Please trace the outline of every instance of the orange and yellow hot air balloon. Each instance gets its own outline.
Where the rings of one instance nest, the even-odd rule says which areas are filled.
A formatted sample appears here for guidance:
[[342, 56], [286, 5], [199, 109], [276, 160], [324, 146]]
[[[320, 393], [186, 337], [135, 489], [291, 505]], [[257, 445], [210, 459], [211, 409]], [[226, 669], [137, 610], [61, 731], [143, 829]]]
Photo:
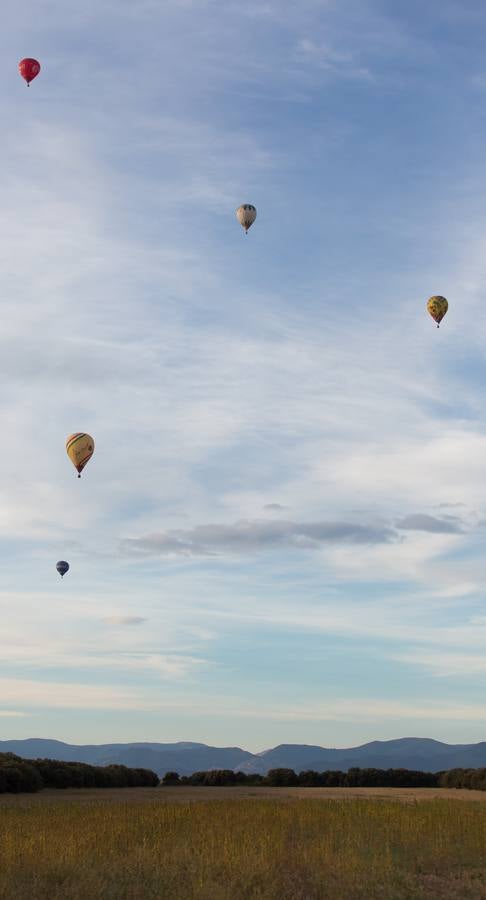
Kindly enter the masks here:
[[427, 302], [427, 310], [437, 324], [437, 328], [447, 312], [448, 308], [448, 302], [446, 298], [440, 295], [433, 295]]
[[94, 440], [88, 433], [74, 433], [67, 438], [66, 443], [66, 450], [69, 457], [78, 472], [78, 478], [80, 478], [83, 469], [93, 454], [95, 445]]

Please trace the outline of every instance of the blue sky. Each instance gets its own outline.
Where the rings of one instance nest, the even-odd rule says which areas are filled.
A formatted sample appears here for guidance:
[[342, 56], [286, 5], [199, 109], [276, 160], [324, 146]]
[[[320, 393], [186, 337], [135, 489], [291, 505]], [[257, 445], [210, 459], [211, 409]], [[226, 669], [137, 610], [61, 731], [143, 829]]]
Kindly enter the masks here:
[[[283, 741], [341, 746], [414, 734], [460, 743], [484, 739], [486, 671], [486, 439], [484, 290], [486, 286], [486, 13], [479, 3], [386, 3], [189, 0], [66, 3], [39, 0], [8, 8], [1, 35], [0, 254], [0, 404], [3, 443], [0, 476], [0, 711], [3, 738], [45, 736], [76, 742], [196, 740], [260, 750]], [[65, 437], [78, 429], [94, 435], [97, 451], [79, 482], [64, 452]], [[437, 292], [448, 297], [450, 309], [439, 332], [425, 310], [426, 299]], [[17, 73], [18, 59], [38, 57], [43, 69], [28, 91]], [[233, 213], [242, 202], [255, 203], [259, 217], [246, 238]], [[72, 569], [62, 582], [54, 564], [68, 558]]]

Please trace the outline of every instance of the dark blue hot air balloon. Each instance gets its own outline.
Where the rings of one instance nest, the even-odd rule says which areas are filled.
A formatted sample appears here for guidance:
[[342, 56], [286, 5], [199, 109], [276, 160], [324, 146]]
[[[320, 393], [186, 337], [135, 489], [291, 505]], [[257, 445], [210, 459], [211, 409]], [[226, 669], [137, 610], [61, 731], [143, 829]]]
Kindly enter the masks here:
[[63, 560], [57, 562], [56, 567], [57, 570], [61, 576], [62, 577], [67, 573], [70, 567], [68, 562]]

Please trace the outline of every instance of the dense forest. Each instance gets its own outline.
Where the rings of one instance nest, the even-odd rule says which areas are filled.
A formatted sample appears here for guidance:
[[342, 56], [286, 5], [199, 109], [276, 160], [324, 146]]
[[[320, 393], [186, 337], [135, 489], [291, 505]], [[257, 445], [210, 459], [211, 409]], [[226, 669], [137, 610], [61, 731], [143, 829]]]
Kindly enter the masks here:
[[94, 787], [98, 788], [123, 787], [155, 787], [160, 783], [157, 774], [147, 769], [126, 767], [121, 765], [93, 766], [85, 763], [60, 761], [48, 759], [25, 760], [12, 753], [0, 753], [0, 793], [36, 792], [45, 788], [71, 788]]
[[256, 774], [247, 774], [230, 770], [213, 770], [196, 772], [188, 776], [180, 776], [175, 772], [167, 772], [162, 781], [162, 785], [221, 786], [243, 785], [319, 787], [403, 787], [407, 788], [428, 787], [450, 787], [486, 790], [486, 769], [454, 769], [449, 771], [434, 773], [403, 769], [351, 768], [347, 772], [330, 770], [321, 772], [305, 770], [298, 773], [288, 768], [270, 769], [265, 776]]
[[402, 769], [352, 768], [347, 771], [323, 771], [305, 770], [298, 773], [288, 768], [277, 768], [269, 770], [266, 776], [233, 771], [229, 769], [201, 771], [182, 777], [176, 772], [167, 772], [160, 783], [156, 772], [141, 768], [131, 768], [121, 765], [96, 766], [78, 762], [70, 762], [47, 759], [25, 760], [12, 753], [0, 753], [0, 793], [36, 792], [45, 788], [113, 788], [169, 786], [234, 786], [239, 785], [281, 787], [403, 787], [407, 788], [430, 787], [460, 788], [486, 790], [486, 768], [474, 769], [456, 769], [435, 773]]

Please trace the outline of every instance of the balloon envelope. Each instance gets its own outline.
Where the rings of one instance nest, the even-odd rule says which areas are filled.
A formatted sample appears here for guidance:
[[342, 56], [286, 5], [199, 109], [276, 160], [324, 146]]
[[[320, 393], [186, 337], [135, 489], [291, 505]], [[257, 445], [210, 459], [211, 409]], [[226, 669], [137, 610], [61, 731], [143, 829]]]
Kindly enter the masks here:
[[67, 438], [66, 443], [66, 451], [73, 464], [78, 472], [78, 478], [94, 452], [94, 440], [88, 433], [74, 433]]
[[247, 232], [255, 220], [257, 214], [256, 209], [253, 205], [249, 204], [242, 204], [236, 211], [236, 216], [238, 220], [246, 232]]
[[446, 298], [440, 295], [435, 295], [430, 297], [427, 303], [427, 310], [438, 326], [447, 312], [448, 308], [448, 302]]
[[70, 567], [68, 562], [66, 561], [62, 560], [57, 562], [56, 567], [56, 568], [58, 572], [61, 576], [62, 577], [68, 572]]
[[25, 58], [20, 61], [18, 66], [20, 75], [28, 84], [39, 74], [41, 66], [39, 62], [32, 58]]

